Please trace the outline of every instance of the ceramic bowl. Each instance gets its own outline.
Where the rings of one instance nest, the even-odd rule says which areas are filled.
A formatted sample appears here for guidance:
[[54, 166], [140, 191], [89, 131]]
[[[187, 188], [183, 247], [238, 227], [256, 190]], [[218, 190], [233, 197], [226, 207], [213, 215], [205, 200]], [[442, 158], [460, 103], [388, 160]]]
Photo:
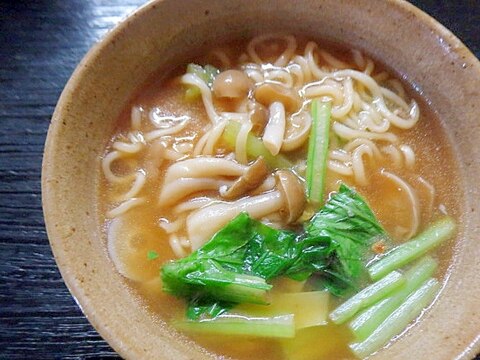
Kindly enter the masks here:
[[480, 350], [480, 272], [478, 266], [480, 255], [480, 123], [480, 63], [456, 37], [432, 18], [405, 1], [339, 0], [269, 0], [257, 1], [235, 0], [160, 0], [148, 3], [123, 21], [89, 52], [78, 66], [65, 88], [54, 112], [46, 143], [42, 179], [43, 206], [49, 239], [59, 268], [68, 287], [89, 320], [98, 331], [121, 356], [131, 359], [202, 359], [210, 357], [200, 347], [179, 338], [166, 324], [152, 316], [133, 296], [108, 259], [102, 225], [97, 205], [100, 176], [100, 156], [114, 128], [116, 119], [134, 92], [155, 71], [185, 60], [196, 49], [230, 39], [266, 32], [291, 32], [353, 46], [364, 51], [399, 72], [420, 91], [438, 114], [453, 149], [461, 177], [460, 205], [463, 214], [448, 279], [437, 301], [416, 326], [390, 347], [379, 352], [374, 358], [403, 359], [472, 359]]

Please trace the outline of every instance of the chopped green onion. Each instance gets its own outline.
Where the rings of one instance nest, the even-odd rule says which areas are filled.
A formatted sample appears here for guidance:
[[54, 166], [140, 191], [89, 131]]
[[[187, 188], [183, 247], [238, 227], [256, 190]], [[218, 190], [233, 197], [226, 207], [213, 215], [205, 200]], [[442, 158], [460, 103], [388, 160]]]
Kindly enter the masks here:
[[[275, 156], [272, 155], [260, 139], [249, 133], [247, 139], [246, 149], [248, 157], [255, 159], [262, 156], [268, 165], [273, 168], [288, 168], [292, 167], [292, 163], [282, 155], [279, 154]], [[235, 121], [229, 121], [223, 133], [222, 138], [226, 146], [227, 146], [231, 149], [235, 149], [236, 140], [241, 127], [241, 124]]]
[[323, 201], [327, 164], [329, 137], [331, 110], [331, 106], [330, 102], [321, 102], [317, 99], [314, 99], [311, 106], [312, 120], [311, 130], [309, 139], [306, 172], [307, 198], [317, 209]]
[[386, 274], [405, 265], [414, 260], [420, 257], [444, 241], [453, 236], [456, 229], [455, 221], [449, 217], [444, 217], [431, 225], [430, 227], [410, 241], [398, 246], [383, 256], [368, 267], [368, 271], [372, 280], [376, 280], [382, 277]]
[[386, 320], [382, 322], [368, 338], [362, 342], [350, 344], [350, 348], [358, 358], [364, 358], [379, 350], [384, 346], [396, 335], [403, 331], [408, 325], [408, 324], [419, 316], [423, 309], [431, 303], [437, 294], [440, 286], [436, 279], [431, 279], [426, 281], [423, 285], [406, 299]]
[[174, 322], [174, 326], [180, 330], [214, 334], [231, 335], [236, 335], [277, 338], [293, 338], [295, 334], [294, 314], [281, 315], [272, 317], [250, 317], [249, 315], [231, 314], [222, 314], [213, 319], [197, 321], [182, 321]]
[[392, 295], [367, 309], [355, 317], [349, 325], [357, 340], [363, 340], [370, 336], [381, 323], [412, 293], [416, 290], [428, 279], [433, 275], [438, 265], [436, 261], [427, 255], [407, 270], [404, 275], [405, 279], [405, 285], [395, 291]]
[[149, 250], [147, 253], [147, 259], [150, 260], [154, 260], [158, 258], [159, 257], [158, 253], [152, 250]]
[[401, 273], [394, 271], [389, 274], [377, 282], [370, 285], [359, 292], [350, 298], [334, 310], [330, 315], [330, 319], [337, 324], [342, 324], [357, 313], [358, 311], [371, 305], [388, 295], [394, 290], [404, 284], [405, 280]]

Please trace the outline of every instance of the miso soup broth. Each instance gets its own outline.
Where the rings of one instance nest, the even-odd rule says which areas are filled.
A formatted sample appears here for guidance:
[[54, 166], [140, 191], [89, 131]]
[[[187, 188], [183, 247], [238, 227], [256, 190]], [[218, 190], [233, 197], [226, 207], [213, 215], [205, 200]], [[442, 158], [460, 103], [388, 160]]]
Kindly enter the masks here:
[[[359, 246], [362, 256], [353, 260], [360, 270], [357, 275], [350, 274], [339, 239], [329, 238], [330, 251], [314, 270], [307, 264], [297, 274], [294, 265], [304, 260], [300, 251], [274, 275], [264, 275], [250, 266], [244, 274], [265, 280], [267, 302], [285, 293], [326, 292], [325, 322], [307, 326], [291, 325], [295, 335], [265, 336], [249, 333], [248, 326], [235, 335], [207, 331], [185, 330], [183, 334], [216, 356], [238, 359], [333, 359], [364, 357], [360, 351], [355, 355], [349, 346], [364, 342], [351, 329], [351, 322], [363, 311], [390, 297], [398, 296], [409, 280], [403, 281], [376, 300], [362, 306], [347, 320], [335, 325], [329, 314], [361, 290], [381, 280], [367, 277], [373, 263], [389, 256], [402, 244], [424, 239], [420, 235], [446, 217], [453, 223], [459, 219], [459, 193], [456, 169], [443, 129], [433, 110], [398, 74], [355, 49], [343, 48], [325, 42], [287, 35], [263, 35], [248, 40], [237, 41], [204, 51], [189, 63], [179, 64], [169, 75], [155, 74], [125, 108], [102, 158], [102, 182], [99, 194], [110, 259], [131, 289], [153, 315], [173, 324], [211, 319], [216, 315], [202, 313], [199, 319], [186, 319], [187, 303], [198, 301], [203, 304], [216, 300], [227, 314], [234, 313], [239, 301], [226, 301], [226, 297], [214, 298], [211, 291], [206, 294], [198, 284], [182, 294], [161, 282], [160, 270], [169, 261], [185, 258], [205, 245], [242, 212], [285, 236], [298, 237], [291, 243], [296, 245], [310, 236], [308, 227], [339, 192], [340, 184], [345, 185], [364, 200], [378, 221], [378, 236]], [[454, 236], [450, 233], [447, 239], [427, 253], [438, 265], [432, 276], [439, 285], [444, 281], [451, 256]], [[418, 253], [393, 269], [407, 279], [409, 269], [425, 257]], [[357, 220], [370, 215], [352, 213], [347, 216]], [[403, 303], [419, 286], [403, 296]], [[383, 341], [375, 351], [388, 344]]]

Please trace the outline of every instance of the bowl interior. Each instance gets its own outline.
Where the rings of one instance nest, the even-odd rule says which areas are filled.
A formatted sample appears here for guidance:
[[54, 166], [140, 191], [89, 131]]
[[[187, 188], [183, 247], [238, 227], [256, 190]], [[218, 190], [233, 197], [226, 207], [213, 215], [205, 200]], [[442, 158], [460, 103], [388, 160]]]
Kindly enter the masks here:
[[462, 215], [460, 230], [448, 279], [437, 301], [418, 325], [388, 349], [382, 351], [376, 356], [402, 359], [408, 357], [448, 359], [458, 357], [471, 358], [479, 351], [480, 321], [480, 275], [475, 269], [480, 250], [476, 244], [480, 230], [480, 200], [478, 182], [480, 178], [480, 126], [478, 122], [480, 67], [478, 60], [447, 30], [419, 10], [402, 1], [373, 2], [368, 0], [276, 1], [247, 2], [240, 0], [216, 0], [207, 2], [186, 0], [152, 1], [129, 17], [92, 49], [80, 64], [65, 88], [53, 116], [46, 143], [42, 181], [43, 202], [48, 234], [59, 267], [67, 285], [89, 319], [104, 338], [123, 356], [129, 358], [199, 359], [211, 356], [180, 338], [159, 319], [149, 313], [129, 291], [122, 278], [115, 270], [107, 255], [103, 230], [97, 206], [100, 171], [99, 160], [114, 129], [116, 119], [130, 98], [152, 73], [183, 61], [200, 48], [213, 45], [231, 38], [246, 37], [265, 32], [295, 33], [348, 45], [364, 51], [401, 74], [419, 90], [438, 114], [454, 152], [461, 178]]

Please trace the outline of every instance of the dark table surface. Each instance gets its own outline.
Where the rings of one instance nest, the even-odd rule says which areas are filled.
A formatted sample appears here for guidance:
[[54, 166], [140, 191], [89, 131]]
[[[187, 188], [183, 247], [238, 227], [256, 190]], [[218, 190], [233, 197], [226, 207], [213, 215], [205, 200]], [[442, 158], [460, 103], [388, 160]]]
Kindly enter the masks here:
[[[42, 152], [50, 118], [62, 89], [75, 67], [90, 47], [112, 27], [145, 1], [135, 0], [0, 0], [0, 359], [65, 359], [114, 358], [119, 357], [90, 325], [67, 290], [58, 271], [50, 249], [44, 225], [41, 203], [40, 183]], [[456, 34], [476, 55], [480, 58], [480, 0], [414, 0], [413, 3], [437, 19]]]

